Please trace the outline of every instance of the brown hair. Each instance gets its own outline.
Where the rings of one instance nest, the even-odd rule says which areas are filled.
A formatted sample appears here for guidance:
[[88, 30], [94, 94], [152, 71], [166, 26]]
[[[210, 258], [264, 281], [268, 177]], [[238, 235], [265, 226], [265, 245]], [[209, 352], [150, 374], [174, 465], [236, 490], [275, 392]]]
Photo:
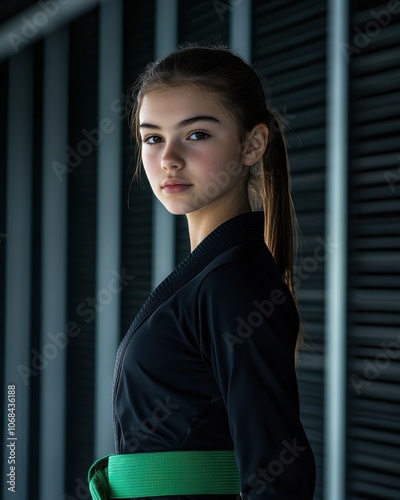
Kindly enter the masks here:
[[277, 114], [270, 108], [269, 101], [261, 79], [252, 67], [225, 47], [217, 46], [197, 46], [192, 44], [181, 47], [159, 60], [148, 65], [132, 89], [130, 106], [131, 116], [130, 124], [137, 141], [138, 151], [138, 165], [140, 165], [141, 141], [139, 131], [138, 115], [142, 96], [155, 87], [166, 85], [171, 86], [194, 85], [216, 94], [220, 101], [230, 113], [237, 125], [240, 139], [243, 145], [247, 133], [260, 123], [266, 124], [269, 129], [268, 145], [263, 156], [258, 163], [251, 167], [248, 185], [249, 200], [253, 210], [263, 209], [265, 214], [265, 241], [275, 259], [285, 281], [294, 296], [293, 271], [295, 249], [297, 237], [296, 221], [291, 194], [289, 162], [282, 124]]

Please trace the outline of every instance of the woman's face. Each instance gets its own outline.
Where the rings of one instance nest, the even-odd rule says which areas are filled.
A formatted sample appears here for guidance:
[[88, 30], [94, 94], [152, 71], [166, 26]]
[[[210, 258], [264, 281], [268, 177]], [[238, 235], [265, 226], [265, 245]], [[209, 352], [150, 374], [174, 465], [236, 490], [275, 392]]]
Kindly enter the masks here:
[[164, 206], [173, 214], [188, 214], [207, 207], [218, 210], [229, 210], [236, 204], [247, 198], [247, 186], [248, 168], [243, 164], [237, 127], [227, 111], [209, 92], [193, 86], [165, 87], [149, 91], [142, 97], [139, 113], [140, 134], [142, 141], [142, 161], [153, 192]]

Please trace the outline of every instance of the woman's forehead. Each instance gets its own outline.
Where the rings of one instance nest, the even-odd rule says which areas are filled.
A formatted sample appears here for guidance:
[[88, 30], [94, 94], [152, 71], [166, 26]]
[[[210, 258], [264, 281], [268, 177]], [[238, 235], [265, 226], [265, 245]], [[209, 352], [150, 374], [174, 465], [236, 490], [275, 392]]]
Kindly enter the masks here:
[[152, 88], [143, 95], [140, 100], [139, 117], [139, 123], [147, 122], [151, 119], [164, 120], [170, 121], [173, 120], [178, 122], [186, 119], [190, 116], [205, 115], [215, 116], [217, 118], [225, 119], [230, 117], [226, 109], [222, 104], [216, 93], [211, 91], [206, 90], [195, 85], [189, 85], [171, 86], [163, 85]]

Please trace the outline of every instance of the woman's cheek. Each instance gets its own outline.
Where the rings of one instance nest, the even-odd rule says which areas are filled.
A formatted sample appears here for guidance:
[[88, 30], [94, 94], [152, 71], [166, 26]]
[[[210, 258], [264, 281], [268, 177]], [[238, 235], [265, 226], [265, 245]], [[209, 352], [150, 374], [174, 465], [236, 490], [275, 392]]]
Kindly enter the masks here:
[[154, 190], [156, 186], [158, 183], [157, 169], [147, 161], [146, 162], [143, 158], [142, 161], [145, 173], [148, 180], [153, 190]]
[[147, 152], [143, 154], [142, 155], [142, 163], [147, 174], [150, 175], [154, 174], [158, 169], [157, 156], [155, 153]]

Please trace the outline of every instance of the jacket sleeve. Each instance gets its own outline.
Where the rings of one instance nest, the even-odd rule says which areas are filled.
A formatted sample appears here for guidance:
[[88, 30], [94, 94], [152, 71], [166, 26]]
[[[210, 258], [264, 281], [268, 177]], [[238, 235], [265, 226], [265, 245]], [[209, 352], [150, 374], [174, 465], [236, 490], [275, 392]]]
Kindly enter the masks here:
[[299, 406], [294, 354], [298, 327], [298, 314], [289, 292], [284, 284], [255, 265], [240, 263], [228, 263], [212, 271], [203, 281], [198, 293], [198, 340], [204, 361], [216, 380], [227, 410], [231, 435], [234, 443], [235, 457], [240, 474], [242, 498], [262, 500], [309, 500], [313, 498], [315, 478], [315, 465], [313, 455], [299, 417]]

